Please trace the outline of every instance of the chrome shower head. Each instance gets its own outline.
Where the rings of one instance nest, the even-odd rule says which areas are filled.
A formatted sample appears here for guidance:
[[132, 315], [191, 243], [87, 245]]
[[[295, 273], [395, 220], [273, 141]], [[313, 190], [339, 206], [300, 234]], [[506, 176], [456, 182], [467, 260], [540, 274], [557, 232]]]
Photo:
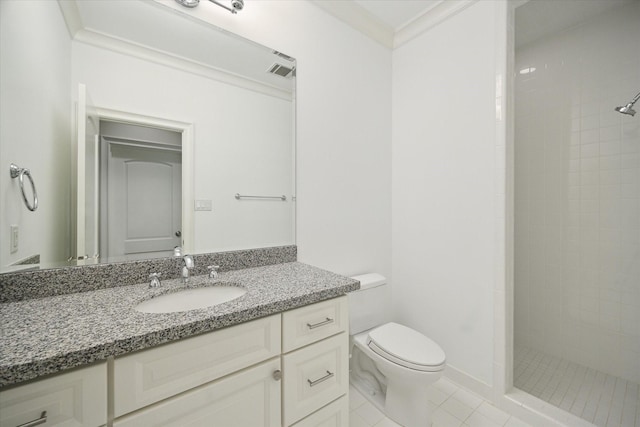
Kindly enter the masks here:
[[640, 93], [638, 93], [629, 103], [624, 106], [620, 106], [615, 108], [615, 111], [617, 111], [623, 114], [634, 116], [636, 112], [633, 108], [634, 104], [640, 99]]
[[633, 103], [630, 103], [625, 106], [620, 106], [615, 108], [615, 111], [617, 111], [623, 114], [625, 114], [633, 116], [637, 113], [636, 112], [632, 107], [633, 107]]

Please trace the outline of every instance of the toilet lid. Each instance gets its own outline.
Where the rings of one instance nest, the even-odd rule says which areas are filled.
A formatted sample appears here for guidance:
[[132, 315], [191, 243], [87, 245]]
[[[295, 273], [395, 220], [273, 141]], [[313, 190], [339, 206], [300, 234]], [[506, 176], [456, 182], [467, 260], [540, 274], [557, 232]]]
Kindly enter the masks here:
[[368, 335], [367, 345], [375, 352], [381, 356], [400, 365], [405, 367], [422, 371], [438, 371], [443, 369], [445, 362], [445, 355], [440, 346], [422, 334], [408, 327], [391, 322], [371, 330]]

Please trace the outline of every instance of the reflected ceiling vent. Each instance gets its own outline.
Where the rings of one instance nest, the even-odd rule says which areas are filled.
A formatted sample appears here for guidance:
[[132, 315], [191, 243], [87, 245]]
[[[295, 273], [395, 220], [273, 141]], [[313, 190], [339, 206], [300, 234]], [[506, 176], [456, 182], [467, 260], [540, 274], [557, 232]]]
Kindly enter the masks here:
[[288, 60], [286, 61], [294, 62], [295, 60], [295, 58], [290, 57], [290, 56], [278, 51], [275, 51], [274, 49], [273, 53], [281, 58]]
[[282, 77], [289, 78], [295, 75], [295, 67], [288, 67], [281, 64], [275, 63], [266, 71], [268, 72]]

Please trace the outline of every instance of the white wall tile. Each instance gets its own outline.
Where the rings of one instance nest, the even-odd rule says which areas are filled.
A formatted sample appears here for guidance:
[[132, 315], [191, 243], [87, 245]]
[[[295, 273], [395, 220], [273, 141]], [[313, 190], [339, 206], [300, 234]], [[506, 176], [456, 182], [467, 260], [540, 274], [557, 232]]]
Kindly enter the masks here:
[[[516, 69], [535, 63], [540, 72], [523, 79], [515, 76], [516, 139], [515, 158], [516, 193], [515, 197], [516, 229], [515, 339], [518, 344], [535, 345], [553, 355], [573, 358], [582, 364], [639, 382], [638, 358], [640, 342], [640, 292], [637, 279], [640, 275], [639, 253], [640, 229], [640, 121], [617, 113], [612, 109], [628, 101], [640, 89], [640, 7], [635, 5], [613, 11], [593, 21], [530, 44], [516, 52]], [[519, 256], [526, 256], [526, 262], [520, 261]], [[629, 42], [619, 44], [620, 37]]]

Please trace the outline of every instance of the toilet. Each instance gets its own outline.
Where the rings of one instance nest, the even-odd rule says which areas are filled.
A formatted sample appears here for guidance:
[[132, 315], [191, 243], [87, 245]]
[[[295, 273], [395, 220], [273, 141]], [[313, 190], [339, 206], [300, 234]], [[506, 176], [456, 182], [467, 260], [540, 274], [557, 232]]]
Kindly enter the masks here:
[[349, 293], [350, 343], [351, 347], [350, 362], [350, 383], [389, 418], [405, 427], [431, 427], [431, 416], [427, 398], [427, 388], [441, 377], [445, 364], [445, 354], [438, 344], [422, 334], [406, 326], [392, 322], [384, 323], [383, 308], [388, 305], [388, 288], [385, 276], [375, 273], [352, 277], [362, 285], [359, 291]]

